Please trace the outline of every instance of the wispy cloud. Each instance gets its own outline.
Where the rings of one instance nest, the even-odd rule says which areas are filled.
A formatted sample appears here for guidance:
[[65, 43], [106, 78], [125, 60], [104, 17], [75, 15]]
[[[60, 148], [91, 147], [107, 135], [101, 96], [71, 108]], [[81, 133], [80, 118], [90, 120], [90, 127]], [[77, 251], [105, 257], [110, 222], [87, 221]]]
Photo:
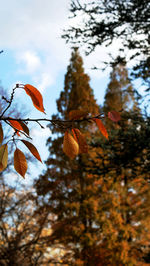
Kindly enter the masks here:
[[24, 73], [24, 72], [27, 73], [33, 74], [35, 72], [41, 67], [41, 63], [40, 58], [36, 53], [36, 52], [31, 51], [27, 50], [28, 51], [23, 51], [23, 52], [17, 55], [17, 60], [18, 64], [22, 65], [22, 68], [20, 68], [20, 71]]

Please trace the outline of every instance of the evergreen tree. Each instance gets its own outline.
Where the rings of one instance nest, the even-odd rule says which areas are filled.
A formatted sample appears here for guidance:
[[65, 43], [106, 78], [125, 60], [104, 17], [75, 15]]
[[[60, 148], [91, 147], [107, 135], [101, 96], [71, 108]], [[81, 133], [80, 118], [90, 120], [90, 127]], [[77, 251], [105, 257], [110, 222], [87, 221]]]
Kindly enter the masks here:
[[[47, 143], [50, 153], [50, 155], [46, 162], [47, 168], [44, 174], [40, 176], [35, 185], [37, 190], [38, 195], [40, 195], [44, 202], [43, 207], [49, 208], [49, 212], [53, 214], [55, 222], [52, 226], [53, 233], [51, 237], [51, 247], [58, 245], [60, 249], [65, 247], [64, 255], [62, 261], [65, 263], [70, 261], [71, 265], [80, 265], [80, 261], [88, 261], [89, 254], [89, 248], [95, 240], [92, 235], [96, 230], [93, 228], [94, 214], [93, 180], [91, 175], [86, 170], [89, 157], [93, 158], [95, 155], [93, 152], [89, 151], [88, 155], [84, 154], [77, 156], [77, 158], [72, 161], [66, 157], [62, 150], [62, 143], [65, 129], [61, 127], [57, 128], [53, 124], [50, 128], [55, 135], [54, 139], [49, 138]], [[77, 48], [75, 48], [72, 53], [71, 59], [65, 77], [65, 82], [63, 91], [60, 94], [57, 104], [58, 114], [53, 115], [53, 119], [68, 119], [69, 112], [73, 110], [83, 110], [94, 115], [99, 113], [99, 108], [94, 98], [92, 89], [89, 84], [90, 79], [88, 75], [84, 73], [83, 62]], [[90, 123], [84, 122], [80, 127], [81, 131], [85, 133], [85, 136], [89, 139], [93, 129]]]

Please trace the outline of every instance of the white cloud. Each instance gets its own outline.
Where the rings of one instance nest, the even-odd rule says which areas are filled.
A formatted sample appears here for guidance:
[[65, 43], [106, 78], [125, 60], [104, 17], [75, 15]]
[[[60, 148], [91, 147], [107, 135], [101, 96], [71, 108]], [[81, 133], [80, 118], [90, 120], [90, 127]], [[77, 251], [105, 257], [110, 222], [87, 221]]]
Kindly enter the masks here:
[[51, 75], [50, 73], [42, 73], [41, 76], [41, 80], [40, 78], [41, 81], [38, 86], [39, 90], [42, 92], [54, 83], [54, 79]]
[[31, 51], [27, 51], [29, 50], [26, 51], [21, 53], [20, 55], [20, 52], [17, 56], [17, 60], [20, 65], [22, 65], [21, 72], [24, 72], [32, 74], [34, 72], [40, 68], [41, 64], [40, 58], [39, 57], [35, 52]]
[[43, 93], [46, 89], [54, 84], [57, 79], [57, 76], [60, 70], [61, 70], [63, 66], [64, 65], [60, 64], [59, 59], [56, 59], [55, 56], [51, 55], [50, 53], [46, 56], [44, 52], [40, 57], [40, 54], [37, 54], [37, 52], [27, 50], [27, 51], [20, 52], [16, 53], [16, 61], [18, 65], [18, 74], [26, 75], [30, 75], [31, 80], [33, 85], [34, 85]]

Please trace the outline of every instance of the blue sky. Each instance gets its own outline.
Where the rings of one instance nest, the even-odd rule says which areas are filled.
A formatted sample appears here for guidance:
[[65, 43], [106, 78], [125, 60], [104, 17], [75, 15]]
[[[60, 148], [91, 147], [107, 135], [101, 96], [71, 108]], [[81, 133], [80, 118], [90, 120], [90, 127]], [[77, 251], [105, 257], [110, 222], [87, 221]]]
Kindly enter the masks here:
[[[43, 96], [45, 109], [47, 114], [46, 118], [50, 118], [52, 114], [56, 112], [56, 100], [59, 96], [60, 91], [63, 89], [64, 82], [64, 78], [71, 53], [71, 49], [70, 48], [61, 37], [63, 29], [69, 25], [70, 21], [68, 20], [69, 10], [69, 0], [31, 0], [33, 1], [25, 0], [6, 0], [1, 3], [0, 14], [0, 50], [5, 50], [0, 56], [0, 75], [1, 85], [9, 90], [10, 92], [15, 83], [31, 84], [39, 89]], [[85, 72], [89, 74], [91, 79], [91, 85], [98, 103], [102, 105], [104, 94], [108, 83], [109, 73], [109, 69], [105, 72], [91, 70], [92, 67], [96, 65], [100, 65], [102, 60], [106, 60], [107, 58], [106, 47], [101, 47], [93, 54], [87, 57], [84, 56], [84, 52], [81, 47], [80, 52], [84, 61]], [[47, 150], [45, 147], [45, 142], [50, 132], [46, 129], [41, 131], [40, 127], [34, 127], [32, 131], [33, 142], [36, 146], [41, 154], [42, 159], [45, 160], [48, 154]], [[34, 109], [31, 102], [24, 93], [18, 91], [16, 94], [16, 98], [18, 102], [27, 105], [30, 117], [44, 117], [38, 111]], [[78, 24], [78, 21], [73, 22]]]

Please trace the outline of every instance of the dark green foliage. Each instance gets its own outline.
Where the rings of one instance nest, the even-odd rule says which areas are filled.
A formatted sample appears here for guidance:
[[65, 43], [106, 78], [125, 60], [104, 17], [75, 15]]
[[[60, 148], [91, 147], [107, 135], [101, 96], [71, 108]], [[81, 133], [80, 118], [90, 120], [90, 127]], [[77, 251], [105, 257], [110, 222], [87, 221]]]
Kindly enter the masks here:
[[[134, 58], [133, 65], [133, 71], [134, 77], [142, 77], [147, 84], [148, 89], [150, 82], [149, 76], [150, 78], [150, 52], [149, 48], [150, 44], [150, 36], [149, 32], [150, 26], [150, 0], [145, 1], [133, 0], [124, 1], [122, 0], [117, 0], [109, 1], [111, 0], [93, 1], [85, 1], [81, 2], [80, 0], [71, 0], [70, 10], [73, 17], [77, 17], [80, 22], [74, 26], [70, 26], [65, 32], [63, 36], [66, 40], [70, 42], [74, 45], [84, 45], [87, 55], [93, 51], [99, 46], [103, 44], [106, 46], [111, 46], [116, 40], [116, 48], [121, 56], [117, 57], [117, 63], [121, 62], [123, 58], [128, 58], [129, 62]], [[106, 64], [113, 64], [110, 58], [110, 62], [106, 62]], [[121, 44], [118, 48], [118, 39]]]

